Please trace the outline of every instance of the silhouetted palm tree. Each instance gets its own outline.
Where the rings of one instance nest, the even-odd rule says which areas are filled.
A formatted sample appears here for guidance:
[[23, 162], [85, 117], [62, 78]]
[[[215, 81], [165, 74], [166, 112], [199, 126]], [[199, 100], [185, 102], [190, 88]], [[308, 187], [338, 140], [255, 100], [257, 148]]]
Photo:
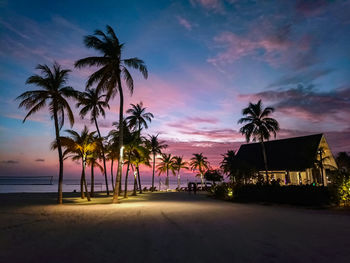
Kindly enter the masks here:
[[149, 135], [149, 139], [147, 141], [146, 139], [146, 144], [153, 156], [153, 166], [152, 181], [152, 185], [151, 190], [153, 193], [154, 189], [154, 182], [155, 170], [155, 166], [156, 154], [161, 154], [163, 149], [167, 148], [169, 146], [167, 145], [166, 145], [164, 141], [160, 141], [158, 140], [158, 136], [159, 134], [155, 135]]
[[203, 188], [204, 180], [204, 176], [203, 178], [204, 173], [208, 168], [209, 170], [209, 162], [207, 161], [207, 157], [203, 156], [202, 152], [198, 154], [193, 154], [193, 156], [190, 160], [190, 166], [193, 171], [198, 170], [201, 180], [201, 184]]
[[[146, 108], [143, 107], [143, 103], [141, 101], [139, 104], [133, 105], [135, 104], [130, 104], [131, 108], [126, 111], [130, 115], [125, 119], [127, 122], [129, 127], [135, 131], [138, 131], [139, 135], [140, 137], [141, 135], [141, 130], [143, 127], [148, 130], [148, 126], [147, 122], [151, 122], [154, 117], [152, 113], [148, 112], [145, 112]], [[137, 169], [139, 185], [139, 189], [140, 193], [142, 193], [142, 189], [140, 176], [139, 169]]]
[[176, 175], [174, 164], [174, 158], [170, 155], [172, 154], [167, 154], [163, 153], [160, 158], [158, 158], [160, 162], [157, 167], [158, 173], [160, 176], [162, 172], [163, 173], [166, 173], [166, 180], [165, 184], [168, 190], [169, 188], [169, 170], [174, 174], [172, 175]]
[[[91, 170], [91, 185], [90, 196], [93, 197], [94, 197], [94, 187], [95, 183], [94, 176], [94, 168], [98, 168], [102, 173], [104, 172], [104, 168], [98, 163], [98, 160], [101, 159], [102, 155], [102, 153], [101, 146], [100, 146], [96, 148], [96, 150], [89, 155], [88, 154], [87, 161], [87, 165], [90, 166]], [[94, 138], [95, 141], [97, 138]], [[98, 138], [99, 141], [101, 139], [99, 138]]]
[[154, 117], [152, 113], [148, 112], [145, 112], [147, 108], [143, 107], [143, 102], [139, 102], [141, 103], [135, 105], [130, 103], [131, 107], [131, 108], [126, 111], [129, 115], [130, 116], [126, 117], [126, 121], [128, 122], [129, 127], [140, 132], [142, 128], [148, 129], [148, 125], [147, 122], [151, 122]]
[[63, 171], [63, 156], [60, 138], [60, 131], [64, 123], [65, 110], [68, 116], [72, 127], [74, 123], [74, 117], [71, 109], [66, 99], [69, 98], [73, 98], [77, 96], [77, 92], [71, 87], [66, 85], [68, 78], [68, 73], [71, 71], [67, 69], [62, 69], [60, 65], [56, 63], [54, 63], [51, 70], [48, 65], [39, 65], [35, 68], [41, 71], [41, 75], [33, 75], [26, 80], [26, 84], [33, 84], [39, 87], [41, 89], [24, 92], [15, 99], [21, 100], [19, 108], [23, 107], [29, 111], [25, 117], [23, 123], [30, 116], [47, 106], [51, 117], [54, 121], [57, 147], [59, 158], [59, 170], [58, 193], [58, 203], [62, 205], [62, 193]]
[[[81, 190], [82, 190], [82, 185], [84, 185], [86, 194], [88, 201], [90, 201], [90, 195], [87, 186], [85, 174], [85, 170], [88, 158], [93, 154], [100, 144], [100, 142], [94, 138], [95, 132], [89, 132], [88, 128], [85, 125], [80, 134], [73, 130], [65, 130], [71, 136], [61, 136], [60, 138], [62, 145], [65, 149], [65, 155], [67, 155], [75, 161], [81, 160], [82, 164], [81, 186]], [[52, 146], [52, 148], [56, 148], [57, 144], [55, 142]], [[84, 198], [83, 190], [81, 191], [82, 198]]]
[[183, 157], [179, 156], [174, 156], [174, 164], [173, 162], [174, 167], [177, 172], [177, 178], [178, 186], [178, 190], [180, 190], [181, 180], [180, 175], [180, 171], [183, 167], [183, 169], [188, 169], [188, 163], [184, 161], [183, 162]]
[[119, 153], [118, 151], [118, 147], [117, 143], [115, 143], [113, 138], [111, 138], [106, 148], [107, 154], [106, 156], [107, 158], [111, 163], [110, 172], [111, 172], [111, 176], [112, 188], [114, 192], [114, 178], [113, 180], [114, 172], [113, 170], [114, 166], [114, 160], [117, 160], [118, 158]]
[[[88, 48], [92, 48], [99, 52], [102, 56], [94, 56], [78, 60], [75, 64], [76, 67], [81, 68], [87, 66], [95, 66], [100, 68], [90, 76], [87, 82], [87, 87], [91, 86], [95, 83], [97, 83], [97, 90], [106, 91], [107, 101], [118, 93], [120, 98], [119, 121], [121, 135], [119, 138], [119, 152], [122, 152], [123, 142], [123, 117], [124, 99], [122, 83], [122, 77], [125, 81], [125, 83], [132, 95], [134, 87], [133, 79], [127, 67], [133, 68], [140, 71], [145, 79], [148, 77], [148, 71], [143, 61], [137, 58], [123, 59], [122, 56], [122, 49], [124, 44], [120, 43], [113, 29], [108, 24], [106, 27], [106, 33], [100, 30], [96, 30], [93, 35], [86, 36], [84, 39], [85, 44]], [[119, 186], [121, 182], [122, 164], [123, 162], [121, 153], [119, 157], [115, 191], [113, 197], [113, 202], [117, 204], [119, 193]]]
[[261, 143], [263, 156], [267, 182], [269, 182], [268, 169], [267, 159], [266, 152], [264, 144], [264, 140], [269, 140], [271, 133], [276, 137], [276, 133], [279, 129], [279, 125], [277, 120], [269, 117], [274, 111], [274, 107], [268, 107], [264, 108], [260, 99], [258, 103], [254, 104], [250, 102], [248, 107], [243, 109], [242, 113], [245, 117], [241, 118], [238, 122], [238, 124], [242, 124], [246, 123], [242, 128], [241, 126], [240, 131], [246, 138], [246, 142], [254, 141], [258, 141]]
[[[105, 108], [109, 108], [109, 104], [105, 100], [106, 95], [100, 95], [96, 89], [89, 88], [84, 92], [79, 93], [79, 102], [77, 103], [77, 107], [82, 107], [80, 111], [81, 118], [84, 118], [90, 111], [90, 117], [91, 123], [95, 123], [96, 128], [98, 135], [102, 142], [102, 137], [99, 128], [97, 120], [99, 116], [105, 117]], [[100, 148], [101, 148], [102, 157], [103, 161], [103, 168], [105, 178], [106, 190], [108, 196], [109, 192], [108, 184], [106, 164], [105, 151], [103, 143]]]

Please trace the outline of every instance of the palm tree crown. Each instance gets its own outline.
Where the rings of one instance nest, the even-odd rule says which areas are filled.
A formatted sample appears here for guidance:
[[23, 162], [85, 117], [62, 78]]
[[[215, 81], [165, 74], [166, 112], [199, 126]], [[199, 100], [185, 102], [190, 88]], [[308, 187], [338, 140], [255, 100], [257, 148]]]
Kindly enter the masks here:
[[203, 174], [205, 170], [209, 168], [209, 162], [207, 161], [207, 157], [203, 156], [203, 154], [201, 153], [197, 154], [193, 154], [193, 156], [190, 160], [190, 166], [192, 170], [196, 170], [196, 169], [201, 173], [199, 174]]
[[143, 106], [143, 102], [139, 102], [141, 103], [135, 105], [130, 103], [131, 107], [131, 108], [127, 110], [127, 113], [131, 115], [126, 118], [126, 120], [129, 124], [129, 126], [135, 130], [141, 130], [143, 126], [146, 129], [148, 129], [148, 125], [147, 122], [151, 122], [154, 117], [152, 113], [148, 112], [144, 112], [147, 110]]
[[79, 95], [79, 100], [77, 104], [75, 105], [78, 107], [82, 107], [80, 111], [80, 115], [82, 119], [83, 118], [90, 112], [90, 118], [91, 122], [94, 122], [100, 115], [105, 118], [105, 108], [109, 109], [109, 105], [105, 100], [106, 95], [100, 95], [100, 93], [96, 89], [88, 88], [85, 92], [81, 92]]
[[260, 99], [256, 104], [250, 102], [248, 107], [243, 109], [242, 113], [245, 117], [241, 118], [237, 123], [242, 124], [247, 123], [242, 127], [240, 128], [240, 132], [246, 137], [247, 143], [251, 140], [255, 141], [259, 141], [261, 142], [265, 140], [269, 140], [271, 133], [276, 137], [276, 133], [279, 129], [279, 123], [274, 119], [269, 117], [274, 111], [274, 107], [268, 107], [264, 108]]
[[165, 141], [160, 141], [158, 138], [159, 134], [155, 135], [149, 135], [148, 134], [149, 138], [146, 142], [147, 148], [148, 146], [150, 150], [154, 155], [158, 154], [162, 154], [161, 153], [162, 150], [167, 148], [168, 146], [169, 145], [165, 144]]
[[123, 78], [131, 94], [133, 93], [134, 85], [133, 79], [127, 67], [137, 69], [142, 73], [143, 77], [147, 79], [148, 75], [147, 67], [144, 63], [144, 61], [136, 57], [126, 59], [122, 59], [122, 49], [124, 44], [120, 42], [113, 29], [108, 24], [106, 27], [106, 33], [100, 30], [95, 30], [94, 35], [89, 35], [84, 38], [84, 43], [88, 48], [92, 48], [102, 54], [102, 56], [94, 56], [81, 59], [75, 62], [75, 67], [80, 68], [87, 66], [91, 67], [95, 66], [100, 68], [90, 76], [85, 86], [90, 87], [95, 83], [97, 83], [97, 89], [103, 91], [107, 91], [107, 101], [117, 93], [118, 82]]
[[23, 121], [24, 122], [28, 117], [42, 109], [48, 104], [49, 111], [53, 120], [56, 111], [58, 119], [58, 125], [60, 130], [64, 124], [64, 111], [67, 111], [67, 114], [72, 127], [74, 123], [74, 115], [66, 99], [69, 98], [73, 98], [77, 96], [77, 92], [71, 87], [66, 85], [70, 70], [66, 69], [62, 69], [60, 65], [55, 62], [51, 70], [49, 66], [40, 64], [35, 68], [41, 71], [42, 76], [38, 75], [33, 75], [27, 79], [26, 84], [34, 84], [42, 89], [24, 92], [15, 99], [22, 100], [19, 106], [29, 110]]

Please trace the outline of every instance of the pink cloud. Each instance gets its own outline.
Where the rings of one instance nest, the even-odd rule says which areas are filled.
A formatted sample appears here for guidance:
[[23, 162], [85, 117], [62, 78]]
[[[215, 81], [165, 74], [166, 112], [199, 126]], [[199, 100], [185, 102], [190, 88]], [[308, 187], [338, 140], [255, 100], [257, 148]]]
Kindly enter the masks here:
[[244, 57], [250, 56], [255, 59], [263, 61], [275, 67], [288, 66], [297, 69], [310, 65], [316, 61], [315, 55], [312, 49], [314, 39], [308, 35], [301, 36], [292, 41], [289, 36], [290, 34], [290, 25], [278, 27], [271, 25], [271, 22], [262, 21], [259, 25], [256, 21], [249, 32], [243, 35], [239, 35], [232, 32], [226, 31], [221, 33], [214, 38], [214, 42], [223, 50], [213, 57], [208, 59], [207, 61], [215, 66], [233, 63], [238, 60]]
[[188, 20], [180, 16], [176, 16], [177, 20], [178, 20], [179, 24], [186, 28], [187, 30], [191, 31], [193, 26]]
[[195, 7], [198, 5], [208, 10], [213, 11], [217, 13], [224, 13], [224, 7], [222, 2], [220, 1], [222, 0], [190, 0], [191, 4]]

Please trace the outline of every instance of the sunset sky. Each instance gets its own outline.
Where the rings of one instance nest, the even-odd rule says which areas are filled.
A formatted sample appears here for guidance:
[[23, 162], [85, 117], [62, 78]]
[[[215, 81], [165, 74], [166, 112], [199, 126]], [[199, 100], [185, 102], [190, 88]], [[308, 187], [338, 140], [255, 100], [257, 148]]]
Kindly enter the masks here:
[[[333, 152], [350, 151], [350, 1], [247, 1], [243, 0], [123, 1], [13, 1], [0, 0], [0, 175], [57, 175], [58, 157], [56, 152], [50, 151], [49, 146], [54, 137], [54, 125], [46, 111], [42, 111], [22, 124], [26, 111], [18, 109], [18, 101], [13, 100], [23, 92], [34, 87], [25, 85], [26, 78], [35, 73], [36, 64], [51, 64], [56, 61], [66, 68], [72, 69], [69, 84], [80, 91], [84, 90], [86, 79], [92, 71], [74, 69], [73, 65], [76, 60], [96, 53], [83, 45], [83, 37], [98, 29], [105, 29], [106, 24], [111, 25], [125, 46], [123, 57], [138, 57], [144, 60], [149, 70], [149, 78], [145, 81], [138, 72], [132, 71], [135, 82], [135, 91], [132, 97], [125, 92], [126, 104], [142, 102], [155, 117], [146, 133], [151, 134], [160, 133], [160, 138], [167, 141], [169, 145], [168, 152], [188, 159], [192, 153], [203, 152], [214, 166], [220, 162], [222, 154], [229, 149], [237, 150], [244, 138], [238, 131], [240, 127], [237, 122], [241, 115], [241, 111], [250, 101], [256, 102], [261, 98], [265, 106], [274, 106], [276, 110], [274, 117], [280, 122], [281, 130], [276, 138], [282, 138], [324, 132]], [[118, 120], [118, 96], [111, 103], [111, 108], [106, 118], [98, 120], [105, 136], [111, 128], [111, 123]], [[80, 176], [80, 166], [71, 162], [65, 162], [65, 177]], [[80, 120], [77, 114], [74, 129], [80, 131], [85, 123], [91, 126], [88, 120]], [[63, 130], [70, 128], [67, 123]]]

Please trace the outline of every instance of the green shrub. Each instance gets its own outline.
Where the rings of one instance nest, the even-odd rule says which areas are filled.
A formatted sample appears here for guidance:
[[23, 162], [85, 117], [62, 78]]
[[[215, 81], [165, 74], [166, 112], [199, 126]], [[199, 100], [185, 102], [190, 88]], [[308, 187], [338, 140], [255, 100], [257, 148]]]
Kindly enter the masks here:
[[226, 183], [222, 183], [217, 185], [216, 185], [212, 187], [212, 192], [214, 197], [220, 199], [231, 199], [233, 195], [232, 188], [230, 184]]

